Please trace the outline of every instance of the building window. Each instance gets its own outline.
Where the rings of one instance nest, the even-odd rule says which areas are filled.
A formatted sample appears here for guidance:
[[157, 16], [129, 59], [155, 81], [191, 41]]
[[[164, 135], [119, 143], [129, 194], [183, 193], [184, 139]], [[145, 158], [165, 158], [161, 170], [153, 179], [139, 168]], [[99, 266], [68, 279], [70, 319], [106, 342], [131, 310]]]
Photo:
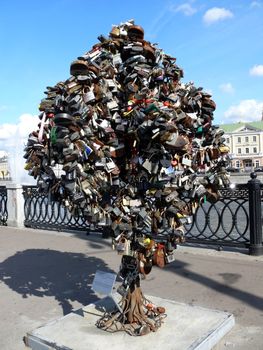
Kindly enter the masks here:
[[241, 143], [241, 137], [238, 137], [237, 140], [238, 143]]
[[246, 154], [250, 153], [249, 152], [249, 148], [246, 148], [245, 151]]
[[241, 154], [241, 148], [238, 148], [238, 154]]
[[236, 168], [240, 168], [240, 161], [238, 159], [236, 162]]
[[259, 160], [256, 160], [255, 163], [255, 167], [258, 168], [259, 166]]
[[253, 136], [253, 142], [256, 142], [257, 141], [257, 137], [255, 136]]
[[249, 142], [249, 137], [245, 137], [245, 141], [246, 143]]
[[246, 161], [245, 162], [245, 168], [251, 168], [252, 166], [252, 161], [250, 160]]
[[257, 147], [253, 147], [253, 153], [257, 153]]

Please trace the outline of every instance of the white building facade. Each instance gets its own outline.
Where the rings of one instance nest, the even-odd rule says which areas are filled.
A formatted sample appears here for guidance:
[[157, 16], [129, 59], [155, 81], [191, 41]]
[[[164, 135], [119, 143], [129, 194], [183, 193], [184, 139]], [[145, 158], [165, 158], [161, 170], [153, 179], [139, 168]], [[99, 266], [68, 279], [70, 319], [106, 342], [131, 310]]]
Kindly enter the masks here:
[[231, 165], [232, 167], [241, 169], [243, 171], [251, 171], [256, 168], [263, 166], [263, 121], [259, 121], [261, 122], [243, 123], [230, 124], [220, 125], [220, 126], [225, 132], [224, 136], [226, 140], [226, 144], [229, 146], [230, 150]]

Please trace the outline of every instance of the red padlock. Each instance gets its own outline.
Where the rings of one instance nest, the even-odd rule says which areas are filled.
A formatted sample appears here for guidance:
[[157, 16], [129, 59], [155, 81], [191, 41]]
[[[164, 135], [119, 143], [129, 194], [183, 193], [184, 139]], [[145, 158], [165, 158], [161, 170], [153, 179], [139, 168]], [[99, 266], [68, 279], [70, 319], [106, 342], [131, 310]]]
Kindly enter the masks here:
[[173, 166], [177, 166], [178, 165], [178, 161], [175, 157], [171, 162], [172, 167]]

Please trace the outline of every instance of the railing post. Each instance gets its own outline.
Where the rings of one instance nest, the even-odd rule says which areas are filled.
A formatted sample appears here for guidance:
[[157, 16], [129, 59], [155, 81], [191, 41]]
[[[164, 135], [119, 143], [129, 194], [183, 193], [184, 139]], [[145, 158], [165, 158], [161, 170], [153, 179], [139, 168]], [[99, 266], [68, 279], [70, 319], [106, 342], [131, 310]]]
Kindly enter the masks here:
[[250, 237], [249, 254], [257, 256], [263, 255], [262, 234], [261, 208], [261, 182], [257, 179], [257, 175], [255, 172], [250, 174], [251, 180], [248, 181], [249, 197], [249, 210], [250, 232]]
[[5, 186], [0, 186], [0, 225], [4, 225], [3, 226], [7, 225], [8, 212], [7, 211], [7, 190]]
[[11, 183], [6, 186], [7, 188], [7, 209], [8, 215], [7, 224], [8, 226], [23, 227], [24, 225], [24, 201], [22, 185], [18, 184]]

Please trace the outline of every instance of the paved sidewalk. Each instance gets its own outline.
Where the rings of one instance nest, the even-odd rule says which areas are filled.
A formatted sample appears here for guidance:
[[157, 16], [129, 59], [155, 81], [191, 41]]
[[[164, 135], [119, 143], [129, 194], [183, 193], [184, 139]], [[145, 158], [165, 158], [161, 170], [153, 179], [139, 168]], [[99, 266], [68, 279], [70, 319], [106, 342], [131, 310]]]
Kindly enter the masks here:
[[[0, 350], [20, 350], [25, 349], [22, 339], [26, 332], [62, 315], [98, 299], [90, 288], [96, 270], [117, 271], [119, 266], [120, 258], [111, 248], [111, 243], [109, 239], [102, 239], [96, 235], [75, 234], [27, 229], [20, 229], [5, 227], [0, 227], [0, 310], [1, 314], [0, 333]], [[239, 252], [220, 251], [209, 249], [180, 246], [176, 253], [176, 261], [162, 269], [154, 268], [146, 280], [142, 281], [142, 287], [145, 294], [159, 296], [181, 302], [229, 312], [234, 314], [236, 321], [236, 326], [221, 342], [215, 349], [262, 350], [263, 344], [263, 257], [252, 257]]]

